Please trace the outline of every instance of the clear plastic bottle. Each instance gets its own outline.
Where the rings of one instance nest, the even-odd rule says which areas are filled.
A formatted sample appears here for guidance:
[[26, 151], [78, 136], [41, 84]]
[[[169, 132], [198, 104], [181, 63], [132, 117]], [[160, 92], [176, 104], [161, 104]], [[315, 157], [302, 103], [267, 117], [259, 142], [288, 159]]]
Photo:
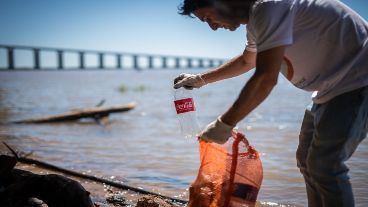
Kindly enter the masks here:
[[199, 131], [199, 127], [196, 112], [196, 110], [191, 90], [188, 90], [183, 88], [175, 89], [174, 94], [174, 103], [176, 110], [181, 129], [181, 133], [187, 138], [191, 138], [196, 136], [197, 135]]

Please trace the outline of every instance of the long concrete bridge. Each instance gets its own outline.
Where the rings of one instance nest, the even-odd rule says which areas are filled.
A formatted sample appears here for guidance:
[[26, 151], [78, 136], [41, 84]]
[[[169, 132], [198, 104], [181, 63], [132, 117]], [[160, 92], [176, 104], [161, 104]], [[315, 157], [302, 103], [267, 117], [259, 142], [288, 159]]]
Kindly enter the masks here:
[[[69, 70], [112, 69], [134, 69], [138, 70], [145, 69], [168, 69], [191, 68], [206, 68], [215, 67], [223, 63], [224, 59], [209, 58], [177, 56], [163, 55], [145, 54], [129, 53], [105, 51], [85, 50], [60, 48], [42, 47], [37, 47], [10, 45], [0, 45], [0, 70], [4, 71], [13, 70]], [[30, 63], [26, 65], [20, 63], [20, 56], [26, 56]], [[68, 64], [72, 59], [75, 64]], [[88, 62], [93, 62], [96, 64], [91, 64]]]

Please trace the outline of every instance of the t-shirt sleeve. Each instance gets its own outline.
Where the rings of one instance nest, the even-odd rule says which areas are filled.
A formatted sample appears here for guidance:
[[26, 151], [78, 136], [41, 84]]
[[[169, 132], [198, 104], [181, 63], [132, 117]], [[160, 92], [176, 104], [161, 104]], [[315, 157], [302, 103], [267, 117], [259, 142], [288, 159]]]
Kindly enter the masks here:
[[248, 29], [248, 24], [247, 27], [247, 43], [245, 49], [246, 50], [252, 52], [257, 52], [257, 48], [254, 36], [255, 35], [251, 34], [249, 27]]
[[282, 1], [266, 1], [259, 4], [255, 6], [250, 14], [249, 26], [252, 30], [251, 32], [254, 36], [255, 41], [258, 53], [275, 47], [285, 45], [289, 45], [293, 43], [293, 14], [289, 4]]

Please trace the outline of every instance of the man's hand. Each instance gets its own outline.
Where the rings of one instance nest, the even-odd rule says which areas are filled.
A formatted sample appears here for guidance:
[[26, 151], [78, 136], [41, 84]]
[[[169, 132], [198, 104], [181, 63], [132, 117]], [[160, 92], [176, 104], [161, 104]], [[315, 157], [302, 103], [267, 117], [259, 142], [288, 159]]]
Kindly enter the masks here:
[[203, 79], [202, 80], [201, 74], [195, 74], [197, 75], [191, 74], [181, 73], [174, 81], [174, 88], [177, 89], [181, 87], [183, 87], [186, 89], [200, 88], [201, 87], [207, 84], [206, 83]]
[[224, 144], [232, 135], [232, 131], [234, 127], [222, 122], [220, 118], [218, 118], [218, 119], [209, 124], [199, 135], [199, 138], [206, 141], [210, 142], [214, 142], [218, 144]]

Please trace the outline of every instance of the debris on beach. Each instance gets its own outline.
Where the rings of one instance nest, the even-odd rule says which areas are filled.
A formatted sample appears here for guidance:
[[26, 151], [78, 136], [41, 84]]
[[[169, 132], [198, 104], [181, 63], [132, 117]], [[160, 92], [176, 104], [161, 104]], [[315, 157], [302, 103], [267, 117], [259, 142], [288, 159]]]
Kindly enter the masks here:
[[120, 207], [121, 206], [127, 206], [130, 204], [126, 201], [128, 200], [123, 196], [121, 192], [117, 191], [118, 192], [115, 192], [111, 190], [109, 190], [109, 192], [106, 196], [106, 202], [113, 205], [114, 206]]

